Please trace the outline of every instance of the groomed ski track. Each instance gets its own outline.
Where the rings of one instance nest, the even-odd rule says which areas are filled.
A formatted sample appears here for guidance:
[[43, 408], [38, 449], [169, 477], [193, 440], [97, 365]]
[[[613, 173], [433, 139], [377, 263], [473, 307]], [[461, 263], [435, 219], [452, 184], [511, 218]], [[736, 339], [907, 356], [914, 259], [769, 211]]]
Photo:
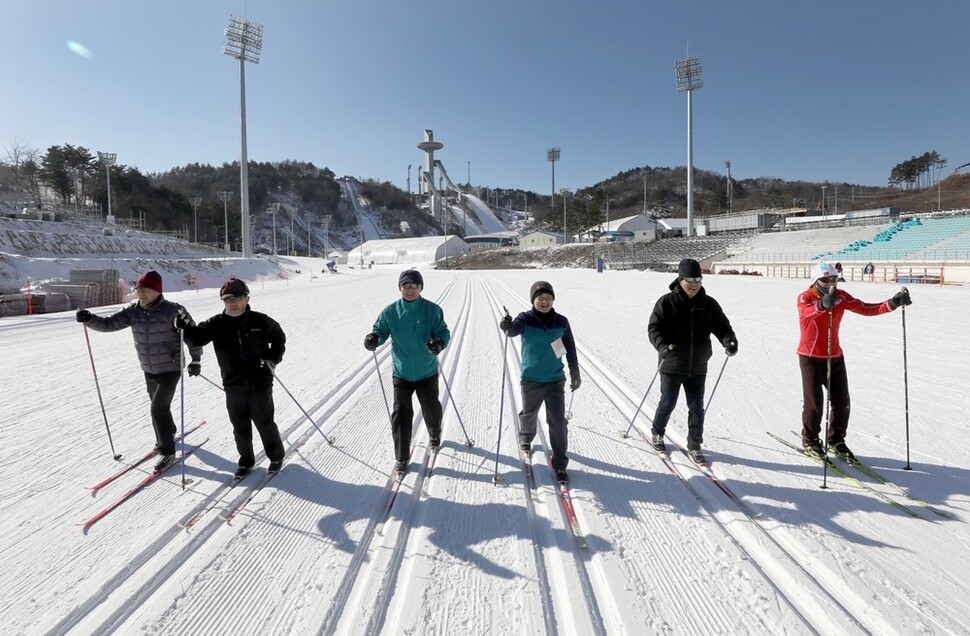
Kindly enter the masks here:
[[[315, 337], [342, 344], [348, 352], [329, 361], [295, 348], [294, 339], [312, 347], [313, 338], [293, 332], [279, 375], [324, 433], [337, 439], [332, 447], [278, 385], [274, 391], [278, 422], [287, 450], [285, 469], [257, 493], [230, 525], [219, 516], [248, 498], [263, 481], [266, 462], [257, 437], [257, 470], [233, 489], [227, 488], [236, 457], [220, 394], [195, 383], [194, 419], [206, 418], [213, 440], [187, 461], [191, 484], [183, 492], [175, 470], [97, 524], [71, 554], [45, 564], [64, 588], [26, 593], [41, 598], [57, 593], [59, 612], [35, 613], [27, 633], [84, 633], [517, 634], [762, 633], [825, 634], [962, 633], [967, 607], [951, 607], [907, 584], [873, 521], [911, 524], [913, 534], [948, 523], [922, 509], [914, 520], [832, 474], [816, 508], [798, 510], [784, 506], [784, 489], [819, 489], [816, 466], [761, 437], [727, 445], [732, 430], [711, 412], [707, 440], [712, 474], [747, 504], [742, 510], [671, 443], [671, 460], [684, 480], [669, 471], [645, 440], [660, 388], [654, 385], [628, 439], [621, 438], [649, 383], [654, 356], [646, 349], [635, 368], [615, 361], [609, 345], [583, 336], [582, 323], [598, 317], [577, 315], [560, 288], [557, 303], [576, 330], [584, 382], [571, 409], [569, 474], [574, 507], [588, 547], [578, 547], [564, 515], [546, 459], [548, 449], [542, 413], [534, 456], [535, 491], [525, 479], [515, 437], [519, 395], [519, 338], [511, 339], [503, 366], [504, 337], [497, 326], [504, 306], [514, 315], [528, 306], [521, 284], [510, 285], [507, 274], [427, 273], [425, 297], [441, 304], [454, 339], [438, 358], [455, 404], [439, 382], [444, 412], [443, 443], [430, 476], [425, 471], [428, 435], [417, 407], [411, 463], [390, 509], [386, 509], [392, 455], [389, 422], [381, 386], [392, 400], [389, 345], [372, 355], [360, 343], [372, 320], [397, 293], [385, 283], [366, 303], [367, 324], [337, 317], [315, 328]], [[335, 278], [324, 293], [302, 298], [283, 288], [253, 298], [253, 308], [274, 315], [274, 295], [324, 312], [347, 300], [351, 281]], [[60, 523], [76, 522], [131, 484], [123, 478], [94, 497], [72, 494]], [[722, 412], [759, 414], [752, 397], [729, 397], [721, 386]], [[96, 569], [98, 551], [126, 551], [126, 567], [110, 572]], [[667, 428], [670, 439], [683, 447], [686, 412], [681, 403]], [[507, 372], [500, 433], [498, 384], [503, 367]], [[832, 534], [849, 535], [853, 550], [830, 546]], [[909, 622], [886, 618], [889, 607], [905, 607]], [[179, 525], [218, 502], [189, 532]], [[200, 301], [192, 310], [197, 318], [212, 314], [213, 303]], [[144, 422], [130, 425], [129, 438], [144, 438]], [[92, 476], [108, 472], [117, 465], [103, 460]], [[852, 510], [879, 513], [855, 521]], [[474, 446], [467, 446], [455, 406]], [[493, 483], [497, 447], [500, 484]], [[646, 330], [646, 315], [629, 330]], [[215, 369], [214, 357], [207, 351], [207, 373]], [[747, 453], [718, 453], [727, 446]]]

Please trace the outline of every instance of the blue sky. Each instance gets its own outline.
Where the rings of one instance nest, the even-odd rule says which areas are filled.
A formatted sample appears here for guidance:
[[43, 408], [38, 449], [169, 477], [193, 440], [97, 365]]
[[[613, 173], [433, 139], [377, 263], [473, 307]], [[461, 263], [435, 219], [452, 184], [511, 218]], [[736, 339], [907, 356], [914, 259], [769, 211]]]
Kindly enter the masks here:
[[[410, 164], [414, 191], [423, 130], [430, 127], [445, 147], [437, 155], [455, 181], [475, 184], [549, 192], [552, 177], [545, 149], [561, 147], [555, 187], [579, 188], [639, 166], [686, 165], [686, 96], [676, 91], [674, 60], [690, 52], [701, 57], [704, 87], [694, 93], [694, 166], [723, 173], [728, 160], [735, 178], [763, 177], [883, 185], [895, 163], [934, 149], [950, 161], [944, 175], [970, 160], [968, 129], [970, 50], [966, 36], [970, 4], [956, 1], [846, 0], [737, 0], [488, 0], [229, 1], [35, 0], [0, 3], [3, 98], [0, 102], [0, 155], [18, 141], [40, 150], [66, 143], [118, 153], [118, 162], [148, 173], [196, 162], [219, 165], [239, 157], [238, 63], [221, 52], [230, 13], [264, 25], [262, 62], [246, 67], [249, 159], [256, 161], [303, 160], [344, 175], [391, 181], [404, 189]], [[90, 57], [71, 50], [70, 40], [88, 49]]]

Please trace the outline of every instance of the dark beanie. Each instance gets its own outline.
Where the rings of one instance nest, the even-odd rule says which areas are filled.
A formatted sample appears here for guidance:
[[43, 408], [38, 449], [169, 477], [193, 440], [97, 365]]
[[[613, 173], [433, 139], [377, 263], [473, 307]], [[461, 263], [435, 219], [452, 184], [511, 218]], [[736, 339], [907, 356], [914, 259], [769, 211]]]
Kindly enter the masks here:
[[530, 287], [530, 302], [534, 301], [536, 297], [544, 293], [548, 293], [555, 299], [555, 293], [551, 284], [545, 281], [537, 281]]
[[402, 272], [399, 278], [399, 289], [406, 283], [416, 284], [423, 287], [423, 278], [420, 272], [414, 269], [410, 269]]
[[161, 294], [163, 289], [161, 276], [155, 270], [150, 270], [138, 278], [135, 285], [135, 288], [149, 288]]
[[220, 290], [220, 298], [224, 299], [228, 297], [241, 297], [250, 295], [248, 287], [244, 281], [233, 277], [223, 284]]
[[702, 277], [702, 271], [700, 263], [693, 259], [684, 259], [680, 261], [678, 268], [678, 274], [679, 278], [689, 278]]

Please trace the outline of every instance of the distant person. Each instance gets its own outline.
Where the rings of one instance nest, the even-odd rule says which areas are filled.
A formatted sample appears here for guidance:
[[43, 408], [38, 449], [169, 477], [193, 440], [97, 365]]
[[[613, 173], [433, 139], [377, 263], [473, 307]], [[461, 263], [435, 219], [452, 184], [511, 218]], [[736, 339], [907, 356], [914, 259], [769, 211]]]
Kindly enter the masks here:
[[868, 277], [869, 282], [874, 282], [874, 265], [870, 260], [865, 266], [863, 270], [863, 275]]
[[364, 346], [369, 351], [373, 351], [390, 338], [392, 342], [392, 372], [393, 394], [392, 433], [395, 456], [394, 472], [400, 476], [406, 471], [411, 452], [413, 409], [412, 398], [416, 394], [429, 435], [429, 450], [436, 451], [440, 445], [442, 429], [442, 405], [438, 398], [438, 381], [439, 369], [437, 356], [450, 342], [450, 332], [445, 322], [442, 309], [435, 303], [421, 297], [423, 289], [423, 278], [419, 270], [409, 269], [401, 273], [398, 284], [401, 298], [385, 307], [378, 316], [371, 333], [364, 338]]
[[703, 277], [700, 263], [693, 259], [682, 259], [678, 266], [678, 277], [668, 286], [671, 291], [658, 299], [648, 322], [648, 335], [652, 344], [659, 353], [660, 397], [654, 417], [652, 431], [652, 446], [659, 452], [666, 452], [664, 438], [666, 425], [678, 399], [681, 386], [683, 386], [688, 409], [687, 436], [687, 447], [692, 460], [699, 464], [707, 463], [702, 451], [705, 413], [704, 397], [708, 362], [712, 355], [711, 336], [715, 336], [722, 345], [727, 356], [734, 356], [738, 350], [738, 342], [730, 323], [718, 302], [707, 294], [702, 285]]
[[522, 336], [521, 379], [520, 383], [522, 408], [519, 413], [520, 427], [518, 443], [522, 452], [531, 453], [533, 440], [536, 434], [539, 408], [544, 405], [552, 453], [551, 464], [558, 482], [565, 483], [567, 479], [568, 422], [565, 416], [565, 379], [563, 356], [568, 364], [571, 391], [577, 390], [582, 385], [574, 336], [567, 318], [553, 309], [555, 294], [552, 285], [545, 281], [536, 281], [530, 288], [531, 310], [518, 314], [514, 320], [507, 314], [498, 325], [508, 337]]
[[[160, 457], [154, 467], [155, 472], [163, 470], [176, 460], [175, 438], [176, 426], [170, 407], [180, 378], [184, 357], [179, 332], [173, 325], [176, 315], [182, 311], [186, 321], [191, 322], [191, 317], [182, 306], [164, 299], [162, 293], [162, 278], [155, 270], [149, 270], [135, 281], [136, 301], [108, 317], [96, 316], [86, 309], [77, 309], [76, 320], [96, 332], [111, 332], [130, 327], [140, 365], [144, 374], [151, 405], [150, 412], [155, 435], [155, 447]], [[189, 345], [191, 361], [188, 365], [189, 376], [201, 374], [202, 347]]]
[[285, 451], [275, 419], [275, 406], [273, 398], [274, 369], [283, 359], [286, 338], [280, 324], [265, 314], [254, 311], [249, 306], [249, 289], [244, 281], [231, 277], [220, 289], [219, 294], [224, 304], [224, 311], [195, 326], [181, 316], [176, 321], [176, 327], [184, 330], [187, 341], [199, 346], [212, 343], [221, 372], [228, 413], [239, 458], [235, 478], [242, 479], [256, 465], [252, 429], [256, 428], [269, 461], [268, 472], [275, 473], [282, 469]]
[[829, 419], [827, 446], [840, 456], [848, 460], [856, 459], [845, 442], [850, 411], [850, 403], [845, 360], [839, 341], [839, 327], [846, 310], [865, 316], [873, 316], [893, 311], [898, 307], [913, 304], [905, 288], [886, 301], [879, 303], [866, 303], [837, 288], [838, 274], [832, 265], [820, 261], [813, 269], [811, 287], [799, 295], [797, 302], [800, 331], [800, 339], [797, 350], [803, 393], [802, 426], [802, 441], [805, 454], [822, 459], [827, 451], [820, 442], [821, 422], [824, 408], [823, 387], [829, 386], [828, 397], [831, 408]]

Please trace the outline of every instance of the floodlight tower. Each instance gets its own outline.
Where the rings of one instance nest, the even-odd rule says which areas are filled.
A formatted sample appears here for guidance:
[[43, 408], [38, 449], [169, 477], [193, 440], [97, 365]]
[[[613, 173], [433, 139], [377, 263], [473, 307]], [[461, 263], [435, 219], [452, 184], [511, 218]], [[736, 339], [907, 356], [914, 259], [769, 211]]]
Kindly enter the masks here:
[[688, 154], [687, 177], [687, 226], [688, 236], [695, 236], [694, 225], [693, 148], [692, 101], [692, 95], [693, 91], [702, 87], [701, 74], [702, 69], [698, 56], [690, 56], [675, 60], [675, 72], [678, 92], [687, 92], [687, 144]]
[[731, 179], [731, 161], [725, 161], [724, 164], [726, 168], [726, 179], [727, 181], [726, 186], [727, 212], [729, 216], [733, 211], [733, 189]]
[[99, 160], [105, 165], [107, 180], [107, 214], [106, 223], [113, 224], [114, 222], [114, 217], [112, 216], [111, 203], [110, 170], [111, 166], [115, 165], [117, 157], [117, 153], [110, 153], [98, 151]]
[[434, 140], [434, 132], [428, 128], [424, 132], [424, 141], [416, 146], [425, 153], [424, 169], [419, 180], [419, 194], [430, 193], [430, 208], [432, 215], [437, 221], [442, 222], [441, 202], [435, 191], [434, 184], [434, 168], [435, 164], [434, 155], [434, 150], [439, 150], [443, 148], [443, 144]]
[[203, 202], [201, 197], [196, 196], [190, 198], [190, 202], [193, 207], [194, 213], [194, 242], [198, 243], [198, 234], [197, 211], [198, 206]]
[[551, 193], [550, 210], [554, 210], [555, 182], [555, 162], [559, 160], [561, 152], [560, 148], [556, 147], [547, 149], [547, 161], [552, 163], [552, 186]]
[[224, 32], [228, 41], [222, 53], [239, 60], [240, 96], [240, 122], [241, 140], [240, 175], [242, 242], [243, 257], [248, 258], [252, 256], [250, 233], [249, 197], [248, 188], [248, 170], [245, 93], [245, 62], [258, 63], [262, 44], [263, 26], [259, 24], [231, 15], [229, 25]]
[[563, 244], [566, 244], [568, 242], [567, 238], [568, 236], [566, 230], [567, 197], [572, 195], [571, 189], [566, 188], [560, 189], [560, 193], [563, 199]]
[[224, 225], [225, 239], [224, 249], [227, 254], [230, 252], [230, 247], [228, 233], [228, 219], [227, 204], [232, 196], [232, 191], [220, 191], [217, 196], [224, 204], [225, 226]]

